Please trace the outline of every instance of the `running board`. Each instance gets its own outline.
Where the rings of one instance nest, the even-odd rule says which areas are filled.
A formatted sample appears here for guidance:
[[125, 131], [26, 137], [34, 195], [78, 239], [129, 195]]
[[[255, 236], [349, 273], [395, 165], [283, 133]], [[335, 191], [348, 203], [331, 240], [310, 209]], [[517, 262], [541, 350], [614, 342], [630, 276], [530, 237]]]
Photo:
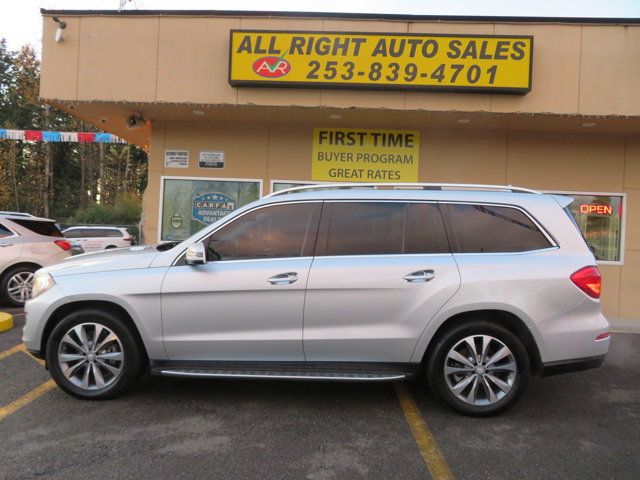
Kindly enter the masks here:
[[416, 373], [417, 365], [413, 364], [381, 364], [350, 362], [199, 362], [174, 361], [151, 361], [151, 373], [155, 375], [175, 377], [208, 378], [226, 378], [308, 380], [358, 381], [390, 381], [403, 379]]
[[155, 375], [179, 377], [183, 377], [238, 378], [306, 380], [378, 381], [391, 381], [406, 378], [405, 374], [344, 373], [316, 372], [302, 372], [262, 371], [258, 372], [242, 371], [208, 370], [197, 370], [177, 369], [154, 369], [151, 373]]

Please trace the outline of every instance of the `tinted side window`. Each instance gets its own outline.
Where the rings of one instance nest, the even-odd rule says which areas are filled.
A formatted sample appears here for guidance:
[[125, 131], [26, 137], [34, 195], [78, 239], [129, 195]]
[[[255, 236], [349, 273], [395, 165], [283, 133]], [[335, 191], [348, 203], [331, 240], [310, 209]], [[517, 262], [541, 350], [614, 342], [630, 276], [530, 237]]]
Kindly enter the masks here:
[[3, 238], [5, 238], [13, 235], [13, 233], [7, 228], [1, 224], [0, 225], [0, 239]]
[[227, 260], [296, 257], [312, 255], [314, 247], [320, 211], [322, 207], [320, 203], [300, 203], [292, 204], [276, 205], [258, 209], [242, 216], [216, 232], [210, 238], [208, 245], [207, 260], [213, 260], [220, 259]]
[[442, 217], [440, 213], [440, 207], [436, 204], [408, 204], [406, 212], [405, 228], [404, 249], [403, 253], [409, 254], [434, 253], [448, 253], [450, 252]]
[[12, 219], [12, 221], [40, 235], [56, 237], [64, 237], [60, 231], [57, 227], [54, 222], [41, 221], [35, 220], [23, 219], [19, 219], [15, 218], [17, 219]]
[[67, 238], [81, 238], [82, 236], [82, 231], [78, 229], [72, 229], [74, 230], [69, 230], [64, 232], [64, 236]]
[[449, 204], [447, 208], [455, 238], [454, 244], [458, 253], [483, 253], [520, 252], [547, 248], [551, 245], [545, 236], [533, 222], [521, 211], [515, 208], [483, 205]]
[[121, 237], [124, 235], [123, 234], [120, 230], [114, 229], [106, 229], [105, 232], [107, 237]]
[[317, 255], [372, 255], [426, 253], [440, 253], [449, 252], [442, 220], [436, 204], [412, 204], [397, 202], [334, 202], [325, 204], [320, 232]]

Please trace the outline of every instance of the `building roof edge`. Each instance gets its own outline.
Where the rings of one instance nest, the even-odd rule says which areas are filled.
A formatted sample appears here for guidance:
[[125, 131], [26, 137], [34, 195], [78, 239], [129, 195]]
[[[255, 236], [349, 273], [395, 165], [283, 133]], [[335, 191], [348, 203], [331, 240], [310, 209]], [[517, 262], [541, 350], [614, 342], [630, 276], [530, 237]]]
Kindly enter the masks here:
[[587, 24], [640, 24], [640, 18], [608, 17], [551, 17], [529, 16], [469, 16], [447, 15], [424, 15], [369, 13], [315, 12], [265, 11], [223, 10], [74, 10], [53, 10], [41, 8], [40, 12], [44, 16], [72, 15], [77, 16], [209, 16], [232, 17], [271, 17], [326, 18], [401, 21], [479, 22], [496, 23], [554, 23]]

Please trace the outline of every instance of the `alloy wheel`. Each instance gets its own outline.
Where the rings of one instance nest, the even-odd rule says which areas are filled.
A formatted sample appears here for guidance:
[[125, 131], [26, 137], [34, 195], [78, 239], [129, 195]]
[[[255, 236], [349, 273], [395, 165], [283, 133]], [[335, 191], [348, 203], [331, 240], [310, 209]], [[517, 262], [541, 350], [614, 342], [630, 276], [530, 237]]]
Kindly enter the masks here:
[[487, 335], [471, 335], [457, 342], [448, 352], [444, 364], [444, 376], [449, 390], [460, 400], [470, 405], [479, 406], [485, 406], [495, 404], [511, 391], [518, 375], [515, 357], [509, 348], [501, 341], [494, 337]]
[[85, 390], [100, 390], [108, 387], [116, 381], [122, 373], [124, 365], [124, 353], [121, 341], [113, 331], [103, 325], [96, 323], [83, 323], [70, 328], [61, 339], [58, 349], [58, 362], [63, 375], [74, 385]]
[[13, 302], [24, 304], [31, 296], [33, 284], [34, 272], [23, 271], [15, 274], [10, 277], [7, 284], [7, 294]]

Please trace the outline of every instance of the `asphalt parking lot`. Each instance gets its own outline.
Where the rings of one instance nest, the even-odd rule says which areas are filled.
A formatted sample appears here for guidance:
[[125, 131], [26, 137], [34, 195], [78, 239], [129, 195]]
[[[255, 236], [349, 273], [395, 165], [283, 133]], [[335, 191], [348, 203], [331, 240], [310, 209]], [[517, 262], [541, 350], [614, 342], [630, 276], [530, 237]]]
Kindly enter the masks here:
[[[406, 383], [406, 388], [383, 384], [202, 381], [146, 377], [129, 395], [117, 400], [92, 402], [75, 400], [51, 385], [43, 367], [19, 348], [23, 316], [17, 314], [14, 329], [0, 334], [0, 479], [42, 478], [69, 479], [105, 478], [276, 479], [414, 479], [429, 478], [486, 479], [639, 479], [640, 461], [640, 335], [616, 333], [605, 365], [601, 369], [533, 380], [519, 403], [504, 415], [487, 419], [467, 418], [449, 411], [416, 381]], [[417, 406], [413, 416], [406, 407]]]

